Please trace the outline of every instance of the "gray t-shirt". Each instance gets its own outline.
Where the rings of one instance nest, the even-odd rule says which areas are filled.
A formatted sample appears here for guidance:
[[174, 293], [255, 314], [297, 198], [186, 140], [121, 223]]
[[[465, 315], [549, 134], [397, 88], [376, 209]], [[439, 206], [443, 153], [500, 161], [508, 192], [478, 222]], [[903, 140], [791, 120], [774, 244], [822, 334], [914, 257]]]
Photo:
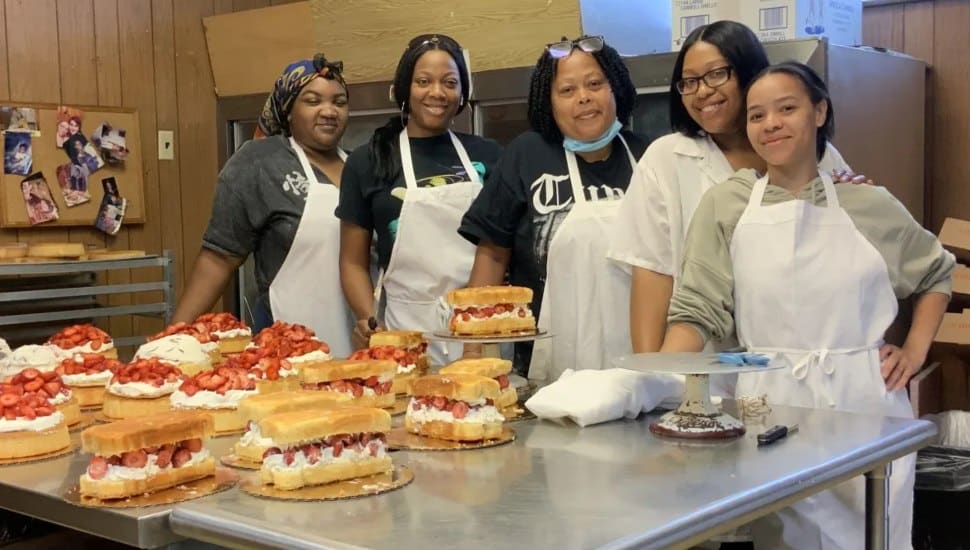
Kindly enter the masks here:
[[[244, 258], [253, 252], [255, 261], [255, 274], [259, 295], [258, 302], [269, 311], [268, 289], [287, 256], [303, 214], [309, 182], [305, 176], [297, 155], [290, 146], [288, 138], [281, 136], [273, 136], [248, 142], [231, 157], [219, 175], [210, 220], [201, 242], [204, 247], [217, 252]], [[320, 184], [332, 185], [329, 179], [314, 166], [314, 171]]]

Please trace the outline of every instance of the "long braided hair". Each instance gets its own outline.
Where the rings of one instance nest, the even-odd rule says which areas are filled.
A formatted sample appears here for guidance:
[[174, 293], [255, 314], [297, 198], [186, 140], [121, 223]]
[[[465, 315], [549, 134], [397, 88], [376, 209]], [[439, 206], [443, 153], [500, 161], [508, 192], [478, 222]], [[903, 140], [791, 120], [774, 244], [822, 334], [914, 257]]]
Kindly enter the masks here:
[[410, 108], [410, 91], [415, 67], [419, 58], [429, 50], [443, 50], [451, 56], [458, 68], [461, 87], [461, 99], [457, 113], [461, 112], [467, 104], [470, 87], [470, 77], [461, 46], [451, 37], [441, 34], [423, 34], [412, 39], [399, 60], [391, 90], [395, 104], [401, 108], [401, 116], [394, 116], [383, 126], [375, 130], [369, 144], [370, 150], [375, 160], [374, 171], [378, 181], [393, 181], [401, 169], [397, 140], [400, 133], [405, 127]]
[[[556, 75], [558, 61], [549, 54], [548, 50], [544, 50], [537, 62], [532, 75], [528, 101], [528, 118], [531, 128], [550, 143], [562, 143], [563, 135], [555, 121], [552, 108], [552, 84]], [[617, 119], [625, 125], [628, 121], [634, 107], [636, 91], [627, 67], [618, 52], [605, 43], [601, 50], [591, 53], [602, 69], [608, 80], [615, 99]]]

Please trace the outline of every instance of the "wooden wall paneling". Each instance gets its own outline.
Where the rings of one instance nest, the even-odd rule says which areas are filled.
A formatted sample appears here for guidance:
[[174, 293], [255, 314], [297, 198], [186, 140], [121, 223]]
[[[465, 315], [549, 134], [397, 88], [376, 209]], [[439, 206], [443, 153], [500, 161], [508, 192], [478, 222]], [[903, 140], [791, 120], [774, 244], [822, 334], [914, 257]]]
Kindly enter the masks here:
[[934, 226], [934, 210], [933, 203], [935, 175], [933, 158], [935, 131], [935, 104], [936, 100], [935, 87], [936, 77], [934, 67], [934, 3], [930, 2], [914, 3], [895, 6], [903, 11], [904, 19], [904, 30], [903, 51], [926, 62], [929, 66], [926, 79], [924, 142], [925, 159], [924, 172], [924, 226], [937, 231], [939, 227]]
[[865, 7], [863, 22], [863, 43], [867, 45], [891, 49], [898, 51], [903, 51], [904, 43], [904, 18], [902, 10], [893, 5]]
[[970, 81], [967, 77], [970, 71], [970, 3], [965, 0], [937, 0], [934, 4], [934, 45], [936, 106], [935, 113], [937, 122], [934, 126], [934, 183], [933, 204], [934, 222], [933, 229], [938, 230], [946, 217], [970, 218], [970, 177], [966, 169], [967, 153], [970, 149]]
[[[0, 52], [4, 52], [0, 57], [0, 101], [10, 100], [9, 74], [6, 51], [7, 52], [6, 8], [5, 3], [0, 1]], [[0, 242], [13, 242], [18, 240], [18, 231], [13, 229], [0, 229]]]
[[[124, 105], [138, 110], [141, 134], [145, 208], [145, 225], [131, 226], [128, 230], [130, 248], [159, 253], [162, 249], [162, 240], [158, 162], [156, 148], [157, 136], [154, 56], [151, 1], [147, 0], [118, 2], [118, 26], [120, 47], [122, 98]], [[144, 317], [134, 317], [132, 330], [135, 335], [149, 335], [160, 331], [164, 326], [160, 319]], [[136, 283], [157, 280], [160, 270], [131, 270], [131, 280]], [[135, 297], [137, 303], [159, 302], [163, 296], [159, 293], [139, 293]]]
[[[176, 78], [175, 19], [173, 0], [151, 0], [152, 21], [155, 103], [156, 130], [173, 130], [176, 144], [181, 142], [178, 124], [179, 119]], [[181, 157], [176, 154], [174, 160], [158, 160], [159, 199], [162, 249], [171, 251], [174, 263], [175, 293], [179, 294], [182, 288], [185, 257], [183, 250], [182, 194], [179, 180]]]
[[214, 122], [216, 118], [214, 88], [201, 18], [213, 15], [214, 4], [210, 1], [174, 0], [175, 14], [176, 75], [178, 108], [178, 137], [176, 141], [176, 153], [180, 160], [180, 183], [182, 196], [183, 251], [185, 261], [182, 266], [183, 277], [187, 278], [200, 249], [201, 238], [209, 218], [218, 168]]
[[233, 0], [233, 11], [235, 12], [262, 8], [271, 6], [270, 0]]
[[[57, 16], [55, 0], [6, 0], [5, 6], [6, 10], [7, 54], [10, 100], [46, 103], [60, 103], [60, 85]], [[68, 229], [33, 228], [18, 231], [18, 242], [38, 242], [67, 241], [69, 236]]]

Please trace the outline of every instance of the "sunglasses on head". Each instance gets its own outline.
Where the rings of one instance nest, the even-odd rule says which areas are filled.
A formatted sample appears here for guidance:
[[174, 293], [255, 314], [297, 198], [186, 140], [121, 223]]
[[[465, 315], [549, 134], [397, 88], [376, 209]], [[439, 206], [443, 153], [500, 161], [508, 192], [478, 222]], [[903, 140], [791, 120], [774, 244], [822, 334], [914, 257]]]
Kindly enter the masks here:
[[602, 50], [605, 43], [603, 36], [584, 36], [573, 40], [563, 37], [562, 41], [551, 43], [546, 45], [546, 49], [552, 58], [558, 59], [566, 57], [572, 53], [573, 49], [577, 48], [587, 53], [592, 53]]

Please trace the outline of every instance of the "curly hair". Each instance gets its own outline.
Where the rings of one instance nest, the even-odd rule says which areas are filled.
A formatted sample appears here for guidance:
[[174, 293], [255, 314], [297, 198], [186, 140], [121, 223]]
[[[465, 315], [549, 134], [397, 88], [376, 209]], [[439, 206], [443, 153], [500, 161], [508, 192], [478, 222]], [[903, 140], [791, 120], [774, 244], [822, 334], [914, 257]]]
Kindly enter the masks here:
[[[532, 74], [528, 103], [528, 118], [531, 128], [549, 142], [554, 143], [562, 142], [564, 136], [555, 121], [552, 108], [552, 84], [556, 75], [558, 61], [545, 49], [538, 59]], [[626, 125], [634, 107], [636, 91], [628, 70], [617, 50], [604, 43], [602, 49], [591, 54], [600, 66], [608, 80], [615, 99], [617, 120]]]
[[401, 169], [399, 155], [395, 154], [397, 149], [397, 137], [405, 127], [410, 107], [410, 91], [415, 67], [421, 55], [431, 50], [443, 50], [451, 56], [458, 68], [461, 92], [459, 106], [456, 114], [461, 112], [468, 103], [470, 88], [470, 76], [461, 45], [451, 37], [441, 34], [423, 34], [412, 39], [408, 44], [398, 63], [391, 90], [394, 102], [401, 108], [401, 115], [392, 117], [386, 124], [375, 130], [369, 144], [371, 153], [375, 160], [374, 174], [380, 182], [393, 180]]

